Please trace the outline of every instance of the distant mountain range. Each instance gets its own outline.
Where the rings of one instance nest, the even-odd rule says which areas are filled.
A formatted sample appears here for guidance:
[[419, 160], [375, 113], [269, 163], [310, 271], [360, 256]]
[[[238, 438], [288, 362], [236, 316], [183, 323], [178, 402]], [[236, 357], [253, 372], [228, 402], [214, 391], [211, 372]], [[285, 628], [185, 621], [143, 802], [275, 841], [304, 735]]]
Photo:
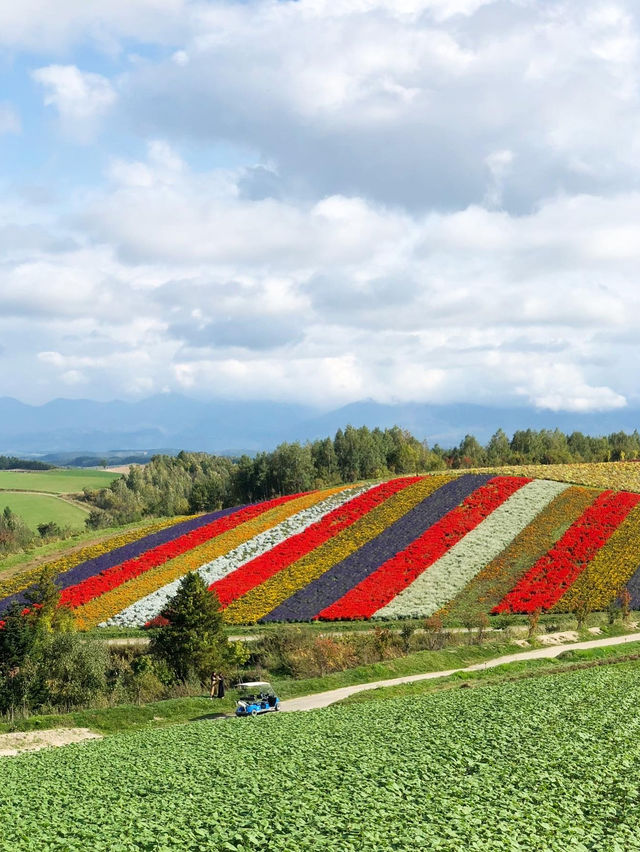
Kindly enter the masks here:
[[387, 427], [397, 424], [422, 439], [445, 446], [456, 444], [469, 432], [484, 442], [501, 426], [509, 435], [516, 429], [559, 428], [566, 432], [576, 430], [595, 435], [621, 430], [631, 431], [640, 426], [640, 409], [631, 409], [583, 414], [543, 411], [527, 407], [500, 408], [467, 404], [438, 405], [417, 403], [387, 405], [369, 401], [358, 402], [324, 413], [305, 406], [275, 402], [201, 401], [174, 394], [162, 394], [135, 402], [56, 399], [41, 406], [32, 406], [7, 397], [0, 398], [0, 454], [107, 453], [119, 450], [131, 453], [165, 448], [207, 451], [230, 455], [272, 448], [282, 441], [304, 440], [333, 435], [337, 429], [348, 424]]

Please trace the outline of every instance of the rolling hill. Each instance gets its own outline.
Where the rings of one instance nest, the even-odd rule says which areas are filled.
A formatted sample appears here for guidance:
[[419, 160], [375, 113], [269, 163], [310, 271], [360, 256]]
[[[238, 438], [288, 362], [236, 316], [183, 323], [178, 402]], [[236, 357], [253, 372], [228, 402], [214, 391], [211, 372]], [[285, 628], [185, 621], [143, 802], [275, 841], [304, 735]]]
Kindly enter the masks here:
[[[218, 595], [228, 623], [423, 617], [439, 614], [446, 621], [460, 621], [490, 613], [529, 613], [538, 609], [568, 611], [605, 609], [626, 584], [637, 607], [640, 603], [640, 492], [600, 489], [558, 481], [488, 472], [405, 477], [297, 494], [189, 518], [159, 521], [144, 533], [128, 531], [107, 542], [79, 549], [53, 562], [65, 603], [74, 609], [78, 626], [88, 628], [101, 624], [129, 626], [143, 625], [160, 614], [187, 572], [196, 569]], [[24, 605], [24, 590], [38, 578], [36, 568], [0, 581], [0, 614], [14, 602]]]

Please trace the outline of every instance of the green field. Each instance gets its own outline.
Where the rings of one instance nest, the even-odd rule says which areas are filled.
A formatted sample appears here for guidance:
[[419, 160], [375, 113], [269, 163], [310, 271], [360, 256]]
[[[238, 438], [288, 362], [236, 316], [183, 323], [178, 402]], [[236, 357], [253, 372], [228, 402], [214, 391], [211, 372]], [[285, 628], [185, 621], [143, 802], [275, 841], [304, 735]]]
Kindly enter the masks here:
[[12, 492], [0, 492], [0, 511], [9, 506], [12, 511], [21, 516], [26, 523], [34, 531], [40, 523], [55, 522], [61, 527], [69, 527], [75, 529], [83, 528], [88, 512], [53, 495], [35, 494]]
[[204, 721], [155, 731], [115, 736], [102, 740], [0, 761], [0, 850], [176, 850], [400, 850], [586, 852], [638, 852], [640, 848], [640, 715], [640, 666], [627, 663], [612, 667], [414, 698], [410, 703], [394, 700], [251, 720]]
[[121, 475], [100, 470], [87, 469], [55, 469], [48, 471], [27, 471], [23, 472], [11, 471], [0, 471], [0, 490], [40, 491], [54, 493], [79, 493], [86, 487], [94, 489], [108, 486], [112, 481]]

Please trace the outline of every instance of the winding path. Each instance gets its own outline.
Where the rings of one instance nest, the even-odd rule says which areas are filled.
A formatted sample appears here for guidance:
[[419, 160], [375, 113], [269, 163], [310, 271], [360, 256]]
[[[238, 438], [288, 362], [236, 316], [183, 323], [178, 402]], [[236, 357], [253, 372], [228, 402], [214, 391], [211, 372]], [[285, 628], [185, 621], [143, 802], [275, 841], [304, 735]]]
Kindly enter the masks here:
[[404, 676], [397, 678], [347, 686], [332, 690], [282, 701], [280, 705], [280, 710], [288, 712], [312, 710], [328, 706], [352, 695], [363, 691], [426, 680], [446, 677], [461, 671], [477, 671], [496, 667], [508, 663], [525, 660], [553, 658], [568, 650], [583, 650], [640, 641], [640, 632], [621, 636], [552, 646], [506, 655], [462, 668]]

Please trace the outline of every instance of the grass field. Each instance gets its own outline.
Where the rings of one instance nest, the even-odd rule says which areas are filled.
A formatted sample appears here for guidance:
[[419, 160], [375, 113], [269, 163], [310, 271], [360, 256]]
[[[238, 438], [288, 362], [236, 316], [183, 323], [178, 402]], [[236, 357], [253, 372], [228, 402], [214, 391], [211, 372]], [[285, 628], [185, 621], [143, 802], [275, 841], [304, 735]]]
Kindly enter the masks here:
[[564, 852], [640, 851], [640, 748], [638, 744], [640, 668], [636, 662], [418, 697], [408, 705], [403, 698], [253, 720], [207, 721], [114, 737], [0, 761], [0, 849], [130, 850], [199, 849], [340, 850], [468, 850]]
[[22, 517], [28, 526], [35, 530], [38, 524], [53, 521], [63, 528], [68, 527], [75, 529], [83, 528], [88, 512], [73, 504], [54, 496], [13, 492], [0, 492], [0, 512], [6, 505], [14, 512]]
[[117, 478], [120, 474], [99, 470], [69, 469], [56, 469], [48, 471], [0, 471], [0, 490], [38, 491], [63, 494], [80, 492], [86, 487], [95, 489], [108, 486], [110, 482]]

